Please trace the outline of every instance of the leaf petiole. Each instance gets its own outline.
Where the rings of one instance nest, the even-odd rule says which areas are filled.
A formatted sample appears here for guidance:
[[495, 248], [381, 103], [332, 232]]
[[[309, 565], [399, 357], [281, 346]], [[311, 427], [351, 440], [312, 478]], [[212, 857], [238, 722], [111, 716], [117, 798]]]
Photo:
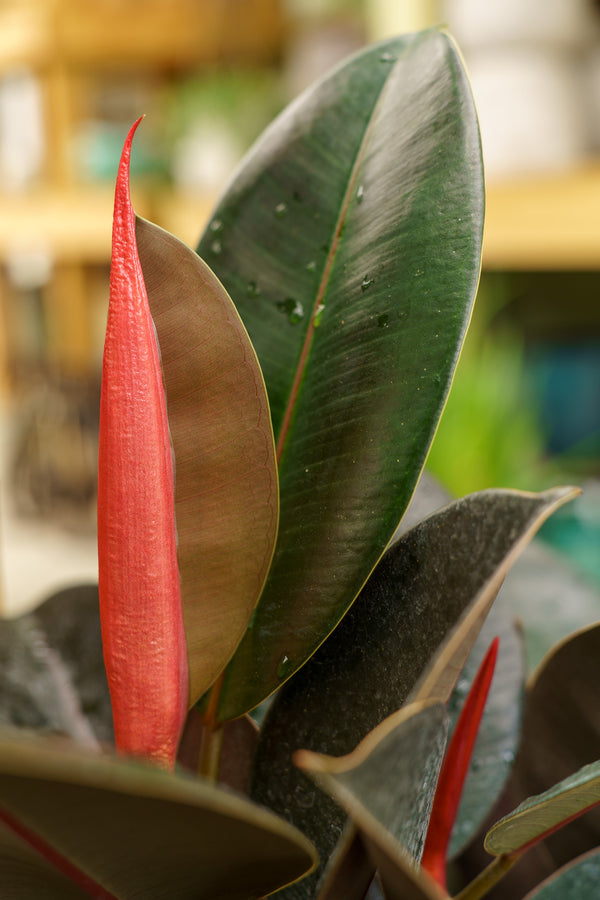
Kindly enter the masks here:
[[453, 900], [479, 900], [483, 897], [492, 889], [520, 858], [522, 854], [523, 853], [504, 854], [497, 857], [471, 882], [458, 894], [453, 897]]

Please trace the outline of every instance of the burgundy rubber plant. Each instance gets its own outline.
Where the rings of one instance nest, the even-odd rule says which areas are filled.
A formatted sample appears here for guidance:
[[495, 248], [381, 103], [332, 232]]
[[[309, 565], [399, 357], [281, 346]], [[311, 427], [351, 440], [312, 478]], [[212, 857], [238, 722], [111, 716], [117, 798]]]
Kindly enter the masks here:
[[600, 799], [598, 768], [588, 769], [495, 824], [486, 842], [498, 861], [475, 878], [455, 861], [481, 829], [510, 778], [523, 776], [517, 750], [524, 671], [521, 634], [508, 607], [494, 601], [509, 567], [543, 521], [577, 491], [564, 487], [538, 494], [492, 489], [449, 503], [431, 514], [419, 480], [459, 355], [478, 282], [483, 218], [483, 177], [476, 115], [459, 53], [445, 31], [436, 29], [367, 48], [338, 67], [286, 109], [249, 152], [215, 210], [196, 252], [134, 213], [129, 192], [129, 163], [136, 123], [127, 138], [117, 176], [109, 309], [102, 384], [98, 507], [99, 589], [104, 657], [112, 701], [116, 749], [87, 750], [70, 741], [6, 732], [0, 742], [0, 868], [5, 895], [23, 898], [258, 898], [277, 891], [284, 898], [433, 900], [455, 889], [463, 900], [481, 897], [529, 846]]

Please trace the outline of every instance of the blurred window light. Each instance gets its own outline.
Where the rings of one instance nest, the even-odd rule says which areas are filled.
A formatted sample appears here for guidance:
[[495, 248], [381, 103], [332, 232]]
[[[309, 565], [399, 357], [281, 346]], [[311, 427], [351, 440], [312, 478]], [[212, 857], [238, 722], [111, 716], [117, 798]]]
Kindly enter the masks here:
[[5, 74], [0, 80], [0, 184], [7, 190], [17, 190], [25, 188], [38, 174], [43, 163], [44, 151], [44, 140], [42, 102], [40, 87], [36, 78], [28, 70], [16, 70]]

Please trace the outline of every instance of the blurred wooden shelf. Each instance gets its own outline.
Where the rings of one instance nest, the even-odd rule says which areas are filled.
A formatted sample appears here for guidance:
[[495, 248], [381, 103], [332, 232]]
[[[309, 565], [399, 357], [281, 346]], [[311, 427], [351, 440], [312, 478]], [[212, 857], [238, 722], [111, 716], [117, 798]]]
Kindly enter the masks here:
[[487, 188], [486, 215], [483, 252], [483, 265], [486, 269], [523, 271], [600, 270], [600, 162], [591, 162], [575, 170], [559, 174], [524, 178], [489, 184]]
[[223, 59], [262, 61], [272, 59], [280, 50], [284, 27], [280, 0], [169, 0], [68, 0], [5, 0], [0, 9], [0, 71], [22, 65], [40, 67], [58, 57], [63, 65], [82, 65], [86, 67], [152, 65], [174, 68], [186, 67]]
[[[71, 184], [63, 187], [45, 186], [30, 191], [0, 194], [0, 258], [9, 259], [11, 254], [39, 250], [47, 253], [52, 260], [61, 263], [83, 263], [88, 264], [107, 263], [110, 258], [112, 213], [114, 198], [113, 185], [80, 185]], [[150, 202], [148, 194], [136, 189], [135, 194], [136, 210], [143, 216], [150, 216]]]
[[[39, 88], [45, 155], [35, 184], [19, 192], [0, 189], [0, 394], [5, 393], [15, 361], [32, 353], [18, 342], [18, 328], [9, 325], [29, 303], [20, 300], [23, 289], [40, 293], [44, 322], [33, 321], [26, 334], [40, 331], [46, 343], [38, 354], [42, 363], [50, 361], [59, 371], [77, 375], [95, 371], [93, 291], [97, 271], [92, 267], [109, 264], [114, 185], [80, 183], [72, 161], [83, 122], [94, 117], [94, 105], [106, 85], [144, 83], [165, 85], [218, 61], [261, 65], [278, 59], [283, 45], [285, 18], [282, 0], [0, 0], [0, 79], [20, 70], [31, 74]], [[210, 212], [212, 201], [140, 185], [134, 178], [131, 194], [136, 211], [194, 245]], [[40, 285], [34, 284], [36, 277], [47, 279]]]

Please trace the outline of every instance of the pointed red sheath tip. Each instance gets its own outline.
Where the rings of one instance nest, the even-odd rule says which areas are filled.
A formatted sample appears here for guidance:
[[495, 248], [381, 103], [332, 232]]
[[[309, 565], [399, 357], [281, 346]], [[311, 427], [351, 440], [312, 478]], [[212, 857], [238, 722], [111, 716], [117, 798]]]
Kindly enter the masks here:
[[100, 420], [98, 504], [98, 543], [100, 606], [105, 662], [111, 695], [117, 748], [124, 753], [149, 757], [172, 768], [188, 704], [188, 673], [177, 556], [174, 505], [174, 477], [165, 396], [158, 349], [135, 238], [135, 216], [129, 197], [129, 163], [132, 141], [139, 119], [126, 138], [116, 182], [109, 306], [103, 365]]
[[446, 889], [447, 852], [463, 789], [495, 668], [500, 639], [496, 637], [490, 646], [481, 664], [452, 733], [436, 789], [421, 865], [437, 882], [442, 888]]

